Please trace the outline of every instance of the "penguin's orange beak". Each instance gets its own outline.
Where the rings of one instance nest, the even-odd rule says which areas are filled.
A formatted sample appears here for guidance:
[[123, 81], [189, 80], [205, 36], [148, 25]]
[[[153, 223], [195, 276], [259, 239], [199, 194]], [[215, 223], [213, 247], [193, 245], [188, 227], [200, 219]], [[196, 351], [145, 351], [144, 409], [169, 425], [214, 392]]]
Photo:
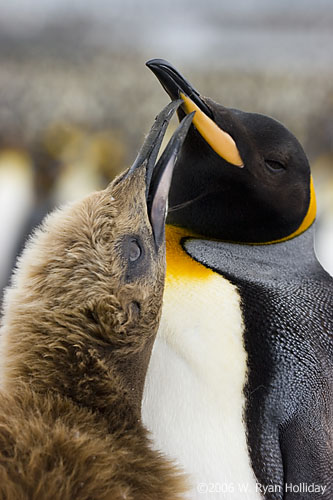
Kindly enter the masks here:
[[204, 139], [215, 152], [230, 164], [242, 168], [244, 165], [236, 144], [233, 138], [227, 132], [223, 130], [214, 122], [211, 110], [202, 99], [199, 94], [194, 88], [171, 64], [164, 60], [160, 59], [152, 59], [145, 64], [153, 71], [172, 100], [181, 98], [184, 103], [182, 107], [183, 111], [187, 114], [196, 111], [193, 119], [193, 124]]

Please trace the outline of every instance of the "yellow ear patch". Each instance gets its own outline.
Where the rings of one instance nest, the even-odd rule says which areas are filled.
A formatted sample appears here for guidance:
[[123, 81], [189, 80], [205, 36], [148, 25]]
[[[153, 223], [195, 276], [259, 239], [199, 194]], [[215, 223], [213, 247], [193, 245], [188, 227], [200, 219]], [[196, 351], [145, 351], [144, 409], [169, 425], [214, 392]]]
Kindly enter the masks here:
[[310, 185], [310, 198], [309, 207], [306, 215], [301, 225], [298, 230], [297, 230], [295, 235], [300, 234], [310, 227], [314, 221], [316, 217], [317, 206], [316, 202], [316, 198], [313, 181], [312, 175], [311, 174]]
[[204, 113], [200, 109], [191, 99], [182, 93], [180, 93], [180, 96], [184, 102], [184, 107], [187, 114], [188, 114], [195, 110], [195, 114], [192, 122], [205, 140], [217, 154], [230, 163], [235, 166], [242, 167], [244, 166], [235, 142], [230, 135], [218, 127], [216, 123], [212, 120]]
[[188, 230], [178, 227], [167, 225], [166, 228], [166, 253], [167, 269], [166, 280], [169, 282], [176, 280], [191, 279], [205, 279], [210, 277], [213, 273], [213, 271], [197, 262], [187, 254], [181, 245], [181, 239], [185, 237], [198, 236]]

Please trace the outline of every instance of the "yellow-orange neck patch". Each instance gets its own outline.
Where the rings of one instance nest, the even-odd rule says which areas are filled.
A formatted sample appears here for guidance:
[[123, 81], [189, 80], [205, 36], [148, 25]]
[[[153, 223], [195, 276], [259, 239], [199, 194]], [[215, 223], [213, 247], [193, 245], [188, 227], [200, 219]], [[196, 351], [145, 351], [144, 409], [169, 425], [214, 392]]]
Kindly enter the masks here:
[[209, 277], [214, 272], [197, 262], [187, 254], [180, 244], [183, 237], [194, 237], [198, 235], [188, 230], [178, 227], [167, 225], [166, 228], [166, 254], [167, 268], [166, 281], [169, 282], [176, 280], [189, 279], [204, 279]]

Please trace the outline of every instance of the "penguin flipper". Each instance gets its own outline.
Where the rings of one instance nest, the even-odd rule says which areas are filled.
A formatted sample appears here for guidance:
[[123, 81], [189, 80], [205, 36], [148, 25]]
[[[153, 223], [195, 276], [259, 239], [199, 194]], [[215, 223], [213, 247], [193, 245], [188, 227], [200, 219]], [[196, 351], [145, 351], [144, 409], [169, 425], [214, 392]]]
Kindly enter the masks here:
[[333, 494], [333, 437], [332, 433], [333, 425], [333, 392], [330, 396], [320, 397], [316, 396], [310, 406], [304, 409], [293, 418], [282, 432], [280, 442], [284, 470], [285, 500], [293, 500], [299, 497], [300, 493], [295, 491], [294, 486], [302, 485], [302, 500], [308, 500], [331, 499]]

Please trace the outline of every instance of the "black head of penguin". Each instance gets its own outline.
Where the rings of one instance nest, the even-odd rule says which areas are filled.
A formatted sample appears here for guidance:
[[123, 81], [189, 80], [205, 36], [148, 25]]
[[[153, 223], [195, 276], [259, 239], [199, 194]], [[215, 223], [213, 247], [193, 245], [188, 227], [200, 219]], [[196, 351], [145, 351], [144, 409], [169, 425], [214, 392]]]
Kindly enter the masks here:
[[197, 111], [176, 166], [170, 191], [168, 222], [207, 237], [236, 242], [253, 243], [267, 243], [283, 239], [288, 239], [306, 230], [313, 222], [316, 210], [314, 193], [308, 160], [298, 140], [279, 122], [267, 116], [228, 108], [200, 95], [167, 61], [158, 59], [149, 61], [147, 65], [156, 75], [173, 100], [181, 96], [185, 104], [178, 112], [180, 117], [190, 111]]
[[152, 345], [157, 329], [161, 310], [165, 271], [165, 241], [164, 234], [167, 199], [174, 164], [192, 118], [188, 116], [178, 127], [157, 163], [156, 159], [168, 124], [179, 102], [171, 102], [158, 116], [133, 166], [106, 188], [51, 214], [33, 236], [22, 254], [13, 282], [6, 295], [2, 331], [5, 344], [4, 384], [15, 387], [19, 378], [40, 392], [51, 389], [73, 395], [80, 384], [81, 372], [77, 363], [68, 361], [70, 352], [93, 349], [100, 353], [100, 358], [114, 369], [127, 386], [134, 406], [140, 409], [143, 384]]

